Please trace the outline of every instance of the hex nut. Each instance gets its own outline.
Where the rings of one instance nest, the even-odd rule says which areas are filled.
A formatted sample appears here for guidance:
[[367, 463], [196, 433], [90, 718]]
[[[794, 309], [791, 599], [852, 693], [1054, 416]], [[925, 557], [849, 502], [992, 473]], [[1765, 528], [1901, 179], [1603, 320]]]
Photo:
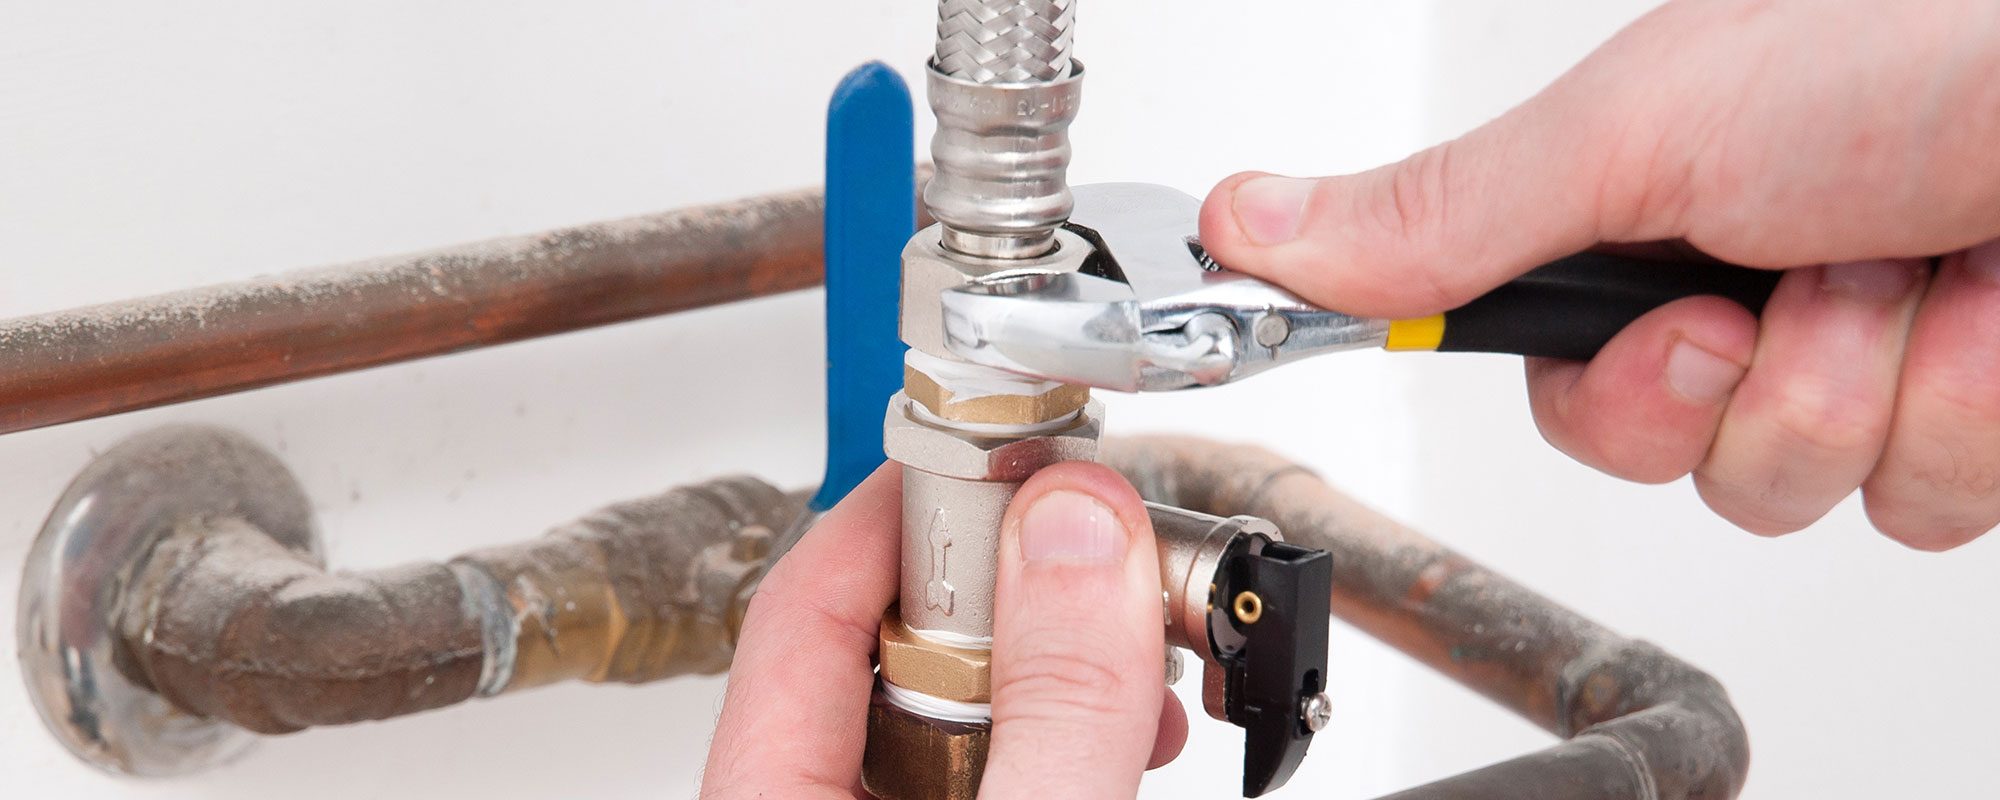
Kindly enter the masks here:
[[1093, 250], [1080, 235], [1060, 228], [1055, 231], [1056, 247], [1045, 255], [1027, 259], [987, 259], [960, 254], [946, 249], [942, 244], [943, 226], [937, 223], [921, 231], [909, 241], [902, 253], [902, 272], [899, 327], [901, 338], [914, 349], [942, 358], [955, 359], [946, 344], [940, 295], [945, 291], [962, 285], [982, 276], [1008, 270], [1030, 269], [1052, 272], [1076, 272]]
[[975, 703], [990, 703], [991, 652], [951, 646], [926, 639], [914, 633], [903, 623], [897, 610], [892, 608], [881, 622], [879, 655], [880, 673], [883, 679], [900, 687], [953, 701]]
[[1039, 395], [991, 395], [962, 399], [957, 397], [920, 370], [905, 366], [905, 394], [939, 418], [955, 421], [988, 424], [1032, 425], [1058, 419], [1076, 412], [1090, 401], [1089, 387], [1065, 383]]
[[1065, 461], [1094, 460], [1101, 431], [1102, 405], [1094, 400], [1087, 403], [1070, 426], [1057, 431], [1020, 438], [988, 436], [939, 428], [911, 418], [910, 399], [900, 392], [890, 402], [884, 425], [884, 450], [887, 457], [906, 466], [945, 477], [976, 481], [1023, 482], [1041, 468]]
[[990, 724], [954, 722], [923, 717], [891, 704], [879, 691], [871, 702], [862, 773], [863, 788], [882, 800], [976, 800], [987, 756], [991, 730]]

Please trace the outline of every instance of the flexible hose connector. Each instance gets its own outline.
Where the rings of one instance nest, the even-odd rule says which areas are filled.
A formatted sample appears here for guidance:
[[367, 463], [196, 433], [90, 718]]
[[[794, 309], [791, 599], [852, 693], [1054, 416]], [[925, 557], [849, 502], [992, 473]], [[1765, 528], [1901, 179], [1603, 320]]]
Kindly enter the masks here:
[[1076, 0], [940, 0], [935, 61], [938, 70], [945, 75], [981, 84], [1050, 82], [1070, 74]]
[[930, 148], [936, 172], [923, 201], [943, 227], [942, 244], [950, 251], [977, 258], [1020, 259], [1042, 256], [1054, 249], [1054, 229], [1066, 221], [1074, 206], [1065, 175], [1071, 157], [1068, 130], [1079, 108], [1082, 65], [1071, 58], [1075, 0], [941, 0], [936, 54], [927, 81], [929, 103], [939, 123]]

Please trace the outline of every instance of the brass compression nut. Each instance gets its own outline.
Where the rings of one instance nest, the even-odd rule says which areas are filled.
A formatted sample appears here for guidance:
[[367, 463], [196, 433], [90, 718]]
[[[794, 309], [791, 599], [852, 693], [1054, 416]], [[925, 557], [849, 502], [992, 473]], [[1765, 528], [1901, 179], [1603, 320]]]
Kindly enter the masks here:
[[989, 424], [1030, 425], [1053, 421], [1072, 415], [1084, 407], [1090, 399], [1089, 387], [1065, 383], [1038, 395], [989, 395], [967, 398], [959, 397], [919, 370], [905, 366], [905, 394], [938, 418], [950, 421]]
[[926, 718], [894, 705], [878, 692], [870, 706], [862, 776], [864, 789], [883, 800], [976, 800], [989, 746], [991, 726], [986, 723], [964, 723]]
[[972, 703], [990, 703], [991, 651], [956, 647], [929, 640], [911, 631], [901, 619], [896, 609], [892, 608], [881, 622], [879, 660], [881, 678], [897, 686], [948, 700]]

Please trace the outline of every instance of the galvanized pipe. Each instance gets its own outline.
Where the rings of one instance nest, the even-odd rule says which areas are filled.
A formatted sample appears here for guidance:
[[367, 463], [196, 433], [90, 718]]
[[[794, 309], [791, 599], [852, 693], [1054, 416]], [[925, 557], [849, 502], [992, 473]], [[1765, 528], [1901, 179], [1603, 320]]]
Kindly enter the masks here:
[[1730, 798], [1741, 792], [1749, 761], [1747, 734], [1718, 681], [1651, 644], [1623, 637], [1500, 576], [1335, 491], [1305, 468], [1263, 450], [1187, 438], [1145, 437], [1105, 442], [1100, 458], [1130, 478], [1147, 499], [1216, 515], [1244, 514], [1270, 520], [1290, 542], [1331, 551], [1334, 567], [1333, 614], [1567, 740], [1551, 748], [1393, 795], [1396, 800], [1442, 800], [1446, 798], [1536, 798], [1547, 800]]
[[801, 289], [822, 281], [822, 195], [811, 189], [314, 270], [0, 321], [0, 434], [47, 426]]

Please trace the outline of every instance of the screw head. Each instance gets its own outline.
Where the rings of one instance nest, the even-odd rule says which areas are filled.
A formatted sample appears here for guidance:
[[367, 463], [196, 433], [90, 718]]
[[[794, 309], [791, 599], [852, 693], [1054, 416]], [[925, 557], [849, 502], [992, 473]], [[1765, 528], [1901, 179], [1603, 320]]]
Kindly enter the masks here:
[[1279, 313], [1265, 313], [1257, 318], [1253, 324], [1253, 334], [1256, 342], [1265, 347], [1275, 348], [1286, 342], [1291, 334], [1291, 323]]
[[1327, 726], [1330, 721], [1332, 710], [1330, 699], [1325, 693], [1316, 693], [1301, 700], [1300, 714], [1302, 720], [1308, 730], [1314, 732], [1318, 732]]

